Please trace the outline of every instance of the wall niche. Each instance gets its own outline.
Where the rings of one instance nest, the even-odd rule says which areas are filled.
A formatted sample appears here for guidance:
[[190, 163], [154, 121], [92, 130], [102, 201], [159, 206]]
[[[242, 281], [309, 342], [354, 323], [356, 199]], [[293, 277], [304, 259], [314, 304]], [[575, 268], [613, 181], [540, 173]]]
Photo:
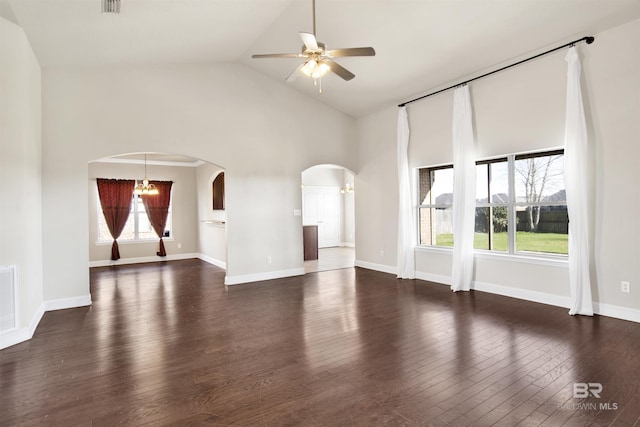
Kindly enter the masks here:
[[212, 184], [212, 199], [213, 203], [212, 204], [213, 210], [225, 210], [225, 203], [224, 199], [225, 195], [224, 190], [224, 172], [217, 175]]

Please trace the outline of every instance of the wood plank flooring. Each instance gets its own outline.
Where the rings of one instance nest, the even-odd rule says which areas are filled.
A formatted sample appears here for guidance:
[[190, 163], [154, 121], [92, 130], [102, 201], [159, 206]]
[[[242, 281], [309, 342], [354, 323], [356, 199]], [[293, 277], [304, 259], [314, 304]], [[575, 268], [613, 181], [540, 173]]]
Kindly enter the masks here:
[[[640, 324], [602, 317], [572, 317], [563, 309], [478, 292], [452, 293], [446, 286], [420, 281], [399, 281], [390, 275], [356, 268], [321, 272], [299, 277], [228, 287], [223, 286], [224, 271], [196, 259], [143, 265], [97, 268], [90, 270], [93, 306], [46, 313], [32, 340], [0, 351], [0, 425], [106, 426], [165, 425], [274, 426], [469, 426], [631, 426], [640, 424]], [[574, 383], [602, 383], [601, 397], [573, 398]]]

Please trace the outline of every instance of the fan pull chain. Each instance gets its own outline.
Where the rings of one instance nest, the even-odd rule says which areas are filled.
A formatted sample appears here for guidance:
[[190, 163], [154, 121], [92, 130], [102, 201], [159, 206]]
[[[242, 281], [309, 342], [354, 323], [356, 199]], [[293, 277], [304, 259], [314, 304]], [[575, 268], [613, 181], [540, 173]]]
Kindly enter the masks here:
[[313, 85], [318, 87], [319, 88], [318, 91], [319, 94], [322, 94], [322, 78], [320, 77], [314, 77], [313, 80]]

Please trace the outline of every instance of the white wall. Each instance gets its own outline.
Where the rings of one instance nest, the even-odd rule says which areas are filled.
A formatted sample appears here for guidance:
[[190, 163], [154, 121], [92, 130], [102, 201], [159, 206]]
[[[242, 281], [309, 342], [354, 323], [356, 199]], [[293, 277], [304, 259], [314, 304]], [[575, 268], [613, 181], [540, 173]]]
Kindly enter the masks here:
[[305, 187], [315, 186], [342, 187], [344, 184], [344, 169], [333, 166], [318, 165], [302, 171], [301, 177], [302, 183]]
[[355, 184], [357, 195], [355, 199], [355, 223], [357, 228], [356, 243], [356, 264], [364, 262], [380, 266], [385, 269], [395, 268], [396, 262], [398, 185], [396, 159], [397, 108], [390, 107], [357, 120], [358, 166]]
[[[158, 152], [182, 154], [225, 166], [227, 230], [227, 280], [232, 283], [293, 274], [303, 274], [301, 218], [293, 215], [293, 210], [301, 208], [300, 171], [319, 163], [333, 163], [353, 167], [355, 156], [353, 119], [329, 108], [241, 65], [225, 64], [221, 65], [166, 66], [88, 69], [46, 69], [43, 74], [43, 208], [48, 212], [43, 221], [45, 298], [56, 298], [87, 294], [89, 285], [88, 266], [87, 161], [129, 152]], [[319, 122], [332, 124], [319, 133], [308, 133]], [[272, 264], [266, 264], [267, 256], [271, 256]]]
[[196, 168], [196, 174], [198, 201], [198, 249], [201, 256], [208, 261], [224, 268], [226, 267], [227, 250], [226, 233], [226, 210], [213, 210], [212, 185], [214, 180], [224, 169], [216, 165], [206, 163]]
[[[637, 166], [640, 153], [640, 92], [639, 88], [640, 58], [637, 41], [640, 35], [640, 21], [635, 21], [596, 35], [596, 42], [590, 46], [579, 45], [579, 52], [583, 60], [583, 84], [589, 125], [593, 175], [590, 184], [595, 194], [592, 204], [594, 213], [594, 278], [593, 289], [598, 311], [640, 319], [640, 245], [640, 228], [636, 217], [640, 209], [640, 194], [636, 189], [640, 176], [640, 170]], [[566, 75], [565, 50], [472, 83], [470, 87], [475, 115], [478, 158], [563, 146]], [[358, 192], [356, 221], [358, 228], [356, 243], [358, 262], [392, 272], [395, 268], [397, 213], [397, 183], [395, 159], [397, 107], [390, 107], [357, 120], [359, 166], [356, 184]], [[566, 263], [526, 263], [492, 257], [478, 256], [476, 262], [475, 280], [483, 287], [514, 295], [536, 298], [562, 304], [569, 295]], [[448, 91], [408, 106], [411, 134], [409, 158], [412, 168], [452, 162], [451, 134], [452, 92]], [[451, 251], [419, 248], [416, 252], [416, 269], [421, 277], [445, 282], [450, 279]], [[620, 280], [631, 281], [632, 294], [620, 293]]]
[[[163, 239], [168, 257], [177, 255], [198, 253], [197, 223], [198, 213], [198, 207], [196, 185], [196, 172], [194, 167], [147, 165], [147, 175], [150, 180], [173, 181], [172, 190], [172, 233], [170, 238]], [[89, 259], [92, 264], [99, 263], [120, 264], [128, 262], [128, 259], [149, 257], [160, 260], [164, 259], [156, 255], [158, 248], [158, 238], [147, 242], [133, 242], [119, 241], [120, 260], [111, 263], [111, 243], [98, 243], [98, 228], [97, 219], [99, 202], [97, 188], [96, 178], [125, 179], [143, 179], [144, 165], [104, 162], [91, 162], [88, 167], [88, 204], [89, 234], [88, 238], [89, 250]]]
[[[640, 225], [637, 218], [640, 208], [640, 192], [637, 187], [640, 182], [639, 160], [640, 156], [640, 49], [640, 19], [630, 23], [598, 35], [597, 39], [585, 53], [584, 65], [585, 73], [587, 112], [593, 127], [590, 131], [594, 141], [595, 223], [595, 267], [598, 284], [594, 297], [599, 302], [640, 309]], [[620, 294], [620, 280], [631, 281], [631, 294]]]
[[33, 318], [42, 314], [43, 292], [41, 205], [41, 69], [21, 28], [0, 17], [0, 245], [0, 265], [16, 265], [18, 276], [18, 326], [24, 339], [28, 339], [33, 331], [27, 331]]
[[[344, 193], [342, 198], [343, 202], [343, 214], [344, 222], [343, 220], [342, 241], [347, 246], [355, 246], [355, 189], [354, 192], [348, 193]], [[349, 171], [345, 169], [343, 172], [343, 184], [349, 183], [351, 186], [355, 186], [355, 176]]]

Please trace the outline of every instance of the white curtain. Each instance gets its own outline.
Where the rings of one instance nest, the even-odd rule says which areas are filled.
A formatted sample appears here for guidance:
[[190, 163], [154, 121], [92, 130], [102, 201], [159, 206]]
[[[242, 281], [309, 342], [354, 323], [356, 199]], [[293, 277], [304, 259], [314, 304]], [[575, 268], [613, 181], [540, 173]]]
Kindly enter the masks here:
[[454, 94], [453, 119], [453, 155], [454, 177], [453, 200], [453, 230], [454, 236], [451, 291], [468, 291], [471, 286], [473, 271], [473, 252], [475, 217], [476, 168], [475, 164], [473, 123], [469, 89], [466, 85], [455, 89]]
[[397, 138], [397, 156], [399, 195], [398, 212], [398, 231], [397, 254], [397, 277], [403, 279], [415, 279], [415, 270], [414, 249], [416, 245], [416, 237], [417, 231], [414, 225], [414, 211], [411, 194], [411, 181], [408, 160], [409, 127], [406, 107], [400, 107], [398, 115]]
[[590, 258], [589, 254], [588, 175], [588, 140], [582, 100], [580, 80], [581, 70], [580, 60], [575, 47], [571, 47], [565, 58], [568, 63], [567, 86], [564, 169], [564, 175], [569, 223], [569, 278], [571, 293], [571, 304], [569, 314], [593, 315], [593, 305], [591, 291], [589, 265]]

